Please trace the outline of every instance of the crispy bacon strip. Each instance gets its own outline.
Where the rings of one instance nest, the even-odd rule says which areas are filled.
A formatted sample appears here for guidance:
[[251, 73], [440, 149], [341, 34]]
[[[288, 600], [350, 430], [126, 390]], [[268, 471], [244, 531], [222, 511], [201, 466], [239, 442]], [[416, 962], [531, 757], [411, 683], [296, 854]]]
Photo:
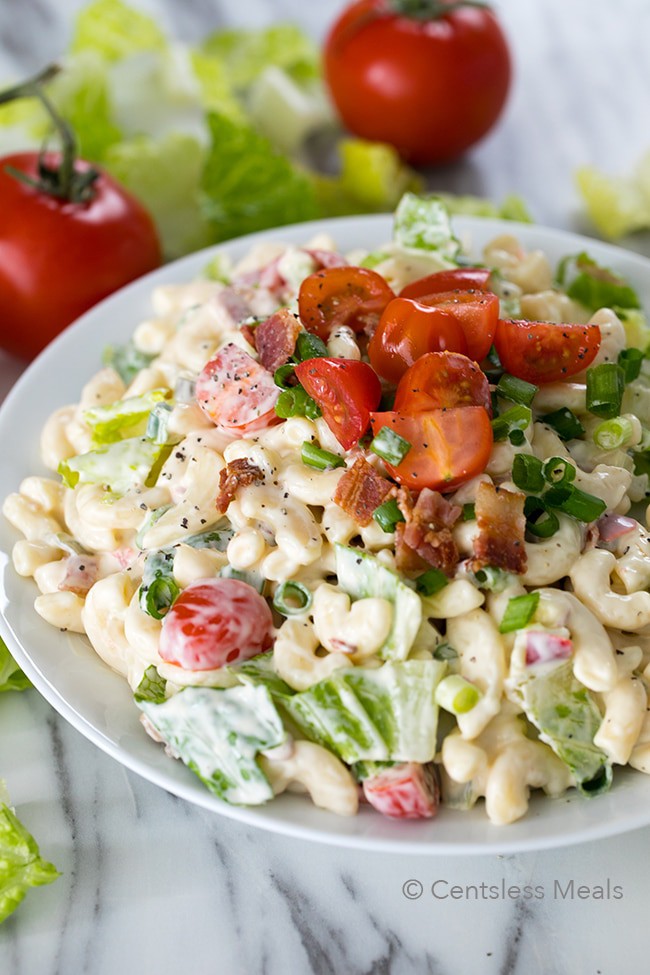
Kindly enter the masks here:
[[287, 362], [295, 350], [297, 338], [302, 329], [298, 320], [286, 308], [282, 308], [260, 323], [255, 330], [255, 345], [262, 365], [272, 373]]
[[525, 495], [523, 493], [500, 490], [488, 481], [480, 483], [477, 493], [475, 509], [479, 532], [474, 542], [475, 557], [472, 561], [472, 567], [474, 571], [485, 566], [492, 566], [517, 574], [525, 572], [527, 567], [527, 559], [525, 547], [525, 528], [526, 522], [524, 512]]
[[244, 458], [232, 460], [220, 473], [219, 490], [216, 500], [216, 507], [224, 513], [234, 498], [239, 487], [246, 486], [263, 481], [264, 475], [261, 469]]
[[438, 492], [425, 488], [420, 493], [414, 506], [409, 492], [403, 489], [398, 492], [398, 503], [407, 523], [398, 526], [396, 533], [396, 563], [399, 570], [412, 572], [432, 566], [440, 569], [450, 576], [454, 570], [459, 560], [459, 553], [451, 530], [461, 514], [461, 508], [451, 504]]
[[373, 513], [377, 507], [385, 501], [394, 492], [394, 485], [379, 474], [361, 455], [355, 462], [352, 467], [347, 470], [340, 479], [334, 494], [334, 501], [361, 526], [366, 526], [371, 522]]
[[61, 591], [69, 591], [81, 596], [86, 596], [88, 592], [99, 576], [99, 561], [96, 557], [88, 555], [70, 555], [65, 561], [65, 576], [57, 587]]

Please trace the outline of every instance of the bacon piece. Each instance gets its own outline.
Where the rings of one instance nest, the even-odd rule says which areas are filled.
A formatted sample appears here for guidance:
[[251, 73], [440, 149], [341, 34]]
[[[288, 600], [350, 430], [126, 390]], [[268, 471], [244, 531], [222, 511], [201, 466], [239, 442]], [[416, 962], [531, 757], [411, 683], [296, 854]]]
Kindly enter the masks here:
[[485, 566], [492, 566], [517, 574], [526, 572], [527, 559], [524, 541], [526, 521], [524, 513], [525, 494], [500, 489], [485, 480], [478, 487], [475, 506], [476, 518], [479, 532], [474, 542], [474, 550], [475, 558], [470, 562], [473, 572]]
[[307, 248], [306, 253], [316, 262], [317, 266], [314, 270], [341, 266], [345, 266], [349, 263], [342, 255], [337, 252], [319, 248], [313, 249]]
[[95, 557], [87, 555], [71, 555], [65, 561], [65, 576], [58, 586], [59, 591], [69, 591], [81, 596], [86, 596], [91, 587], [97, 581], [99, 573], [99, 560]]
[[261, 362], [272, 374], [288, 361], [295, 349], [297, 338], [303, 328], [294, 315], [283, 307], [257, 326], [255, 330], [255, 346], [259, 354]]
[[255, 333], [255, 329], [252, 325], [244, 323], [240, 327], [240, 331], [248, 343], [253, 349], [257, 349], [256, 342]]
[[409, 492], [402, 488], [398, 493], [398, 503], [406, 521], [405, 525], [398, 525], [396, 532], [396, 565], [401, 571], [414, 572], [432, 566], [440, 569], [450, 576], [459, 561], [459, 553], [451, 531], [461, 512], [462, 508], [451, 504], [438, 492], [425, 488], [420, 493], [414, 506]]
[[220, 473], [219, 490], [216, 501], [216, 507], [224, 513], [234, 498], [239, 487], [246, 486], [263, 481], [264, 475], [261, 469], [245, 458], [232, 460]]
[[253, 314], [250, 306], [244, 295], [233, 286], [227, 286], [215, 296], [214, 303], [222, 316], [227, 316], [227, 324], [234, 329]]
[[361, 526], [366, 526], [371, 522], [373, 513], [377, 507], [385, 501], [394, 491], [394, 485], [380, 474], [361, 456], [356, 459], [352, 467], [347, 470], [340, 479], [334, 494], [334, 501]]

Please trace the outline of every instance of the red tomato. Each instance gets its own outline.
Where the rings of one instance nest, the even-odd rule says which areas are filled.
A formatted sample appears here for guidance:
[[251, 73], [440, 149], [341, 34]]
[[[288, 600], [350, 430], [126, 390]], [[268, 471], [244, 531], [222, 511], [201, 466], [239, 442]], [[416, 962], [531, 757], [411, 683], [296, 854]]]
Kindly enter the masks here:
[[452, 160], [483, 137], [493, 127], [504, 105], [510, 84], [511, 68], [508, 47], [500, 25], [487, 7], [460, 2], [426, 0], [417, 4], [403, 0], [359, 0], [347, 7], [332, 27], [325, 45], [325, 77], [335, 104], [347, 128], [361, 138], [391, 143], [407, 159], [419, 165]]
[[416, 413], [436, 409], [445, 409], [464, 406], [482, 406], [491, 416], [492, 406], [489, 384], [487, 378], [478, 365], [465, 356], [449, 352], [424, 354], [410, 367], [399, 382], [394, 403], [395, 411]]
[[489, 268], [471, 267], [461, 267], [433, 273], [410, 283], [400, 291], [399, 296], [409, 298], [420, 299], [427, 296], [455, 290], [463, 290], [484, 291], [488, 290], [488, 283], [492, 272]]
[[163, 660], [189, 670], [209, 670], [246, 660], [268, 649], [272, 645], [273, 622], [271, 611], [265, 599], [250, 585], [240, 580], [227, 578], [209, 578], [193, 582], [183, 590], [165, 616], [160, 635], [159, 652]]
[[535, 384], [560, 381], [577, 373], [589, 366], [597, 354], [601, 341], [601, 333], [597, 325], [565, 324], [511, 320], [499, 320], [494, 342], [501, 362], [506, 371], [519, 378]]
[[500, 303], [496, 295], [488, 291], [482, 292], [457, 290], [425, 296], [419, 299], [421, 303], [441, 310], [453, 316], [461, 326], [467, 343], [467, 355], [480, 363], [488, 353], [493, 342], [499, 316]]
[[[26, 359], [32, 358], [63, 329], [94, 304], [125, 284], [160, 265], [161, 251], [153, 221], [141, 204], [104, 172], [93, 183], [94, 196], [86, 202], [71, 202], [27, 185], [9, 173], [6, 167], [12, 167], [33, 179], [38, 179], [38, 153], [26, 152], [4, 157], [0, 162], [0, 209], [2, 213], [2, 232], [0, 236], [0, 307], [2, 311], [0, 346], [11, 353]], [[44, 160], [50, 168], [61, 162], [57, 154], [47, 153]], [[76, 161], [76, 170], [82, 174], [91, 169], [86, 162]]]
[[390, 382], [397, 383], [409, 367], [421, 356], [427, 353], [447, 350], [463, 353], [467, 353], [467, 343], [461, 326], [454, 317], [444, 311], [407, 298], [396, 298], [388, 304], [368, 346], [368, 354], [373, 367], [379, 375]]
[[411, 762], [394, 765], [365, 780], [363, 784], [363, 792], [368, 802], [382, 814], [394, 818], [406, 818], [410, 819], [431, 818], [436, 814], [439, 802], [439, 788], [433, 767]]
[[221, 349], [206, 365], [196, 381], [196, 400], [203, 411], [219, 428], [242, 435], [261, 429], [279, 421], [274, 409], [281, 390], [274, 384], [273, 375], [242, 349], [231, 342]]
[[295, 367], [295, 373], [304, 388], [320, 407], [325, 421], [341, 445], [347, 450], [357, 443], [369, 426], [371, 412], [377, 408], [381, 397], [381, 384], [373, 369], [365, 363], [341, 358], [318, 357], [304, 361]]
[[318, 335], [326, 341], [333, 329], [343, 325], [349, 326], [357, 333], [373, 331], [385, 307], [396, 296], [382, 276], [369, 269], [347, 266], [323, 268], [304, 279], [299, 289], [298, 302], [300, 319], [307, 330]]
[[443, 492], [448, 491], [484, 471], [490, 456], [493, 440], [492, 427], [486, 410], [478, 405], [445, 409], [436, 409], [416, 414], [399, 412], [374, 413], [371, 417], [372, 430], [375, 437], [384, 426], [394, 431], [411, 444], [411, 448], [398, 466], [386, 464], [387, 470], [397, 482], [416, 491], [426, 487]]

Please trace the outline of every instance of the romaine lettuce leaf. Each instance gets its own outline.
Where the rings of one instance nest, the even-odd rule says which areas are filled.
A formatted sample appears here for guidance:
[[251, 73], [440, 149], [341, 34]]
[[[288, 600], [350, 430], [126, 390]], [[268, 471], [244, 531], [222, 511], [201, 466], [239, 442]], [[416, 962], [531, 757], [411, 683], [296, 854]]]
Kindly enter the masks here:
[[407, 191], [400, 201], [394, 216], [394, 241], [404, 249], [411, 250], [434, 251], [449, 262], [454, 262], [460, 252], [461, 246], [452, 229], [447, 208], [438, 196], [420, 196]]
[[131, 488], [140, 485], [152, 486], [155, 481], [155, 477], [171, 449], [171, 445], [155, 443], [143, 437], [136, 437], [108, 444], [86, 453], [63, 460], [59, 465], [58, 471], [67, 487], [73, 488], [79, 483], [103, 484], [107, 490], [117, 495], [123, 494]]
[[317, 46], [298, 26], [291, 24], [277, 24], [268, 28], [254, 31], [241, 29], [218, 30], [205, 39], [200, 49], [203, 53], [218, 60], [223, 65], [232, 87], [238, 90], [245, 89], [269, 66], [279, 67], [296, 80], [305, 82], [319, 75], [320, 54]]
[[233, 804], [257, 805], [273, 798], [273, 791], [256, 760], [259, 752], [280, 745], [285, 739], [285, 730], [268, 690], [264, 686], [240, 685], [226, 689], [187, 687], [159, 705], [146, 700], [139, 701], [139, 706], [163, 739], [192, 771], [202, 780], [209, 790], [222, 799]]
[[95, 407], [84, 411], [83, 418], [92, 431], [94, 444], [98, 446], [141, 435], [146, 431], [148, 418], [155, 404], [168, 398], [172, 393], [166, 389], [157, 389], [138, 396], [125, 398], [107, 406]]
[[609, 239], [618, 239], [626, 234], [650, 227], [650, 152], [642, 158], [636, 174], [630, 177], [611, 177], [590, 166], [581, 167], [576, 174], [576, 182], [589, 216], [601, 234]]
[[556, 275], [559, 285], [565, 290], [569, 297], [585, 306], [589, 311], [594, 312], [604, 307], [627, 309], [640, 309], [641, 305], [638, 295], [625, 279], [611, 270], [600, 265], [584, 251], [576, 255], [566, 256], [559, 264]]
[[41, 858], [37, 843], [6, 803], [0, 800], [0, 924], [4, 921], [21, 902], [30, 888], [51, 883], [60, 875], [55, 866]]
[[137, 704], [144, 701], [154, 704], [162, 704], [166, 699], [166, 680], [161, 677], [154, 665], [150, 665], [145, 671], [141, 680], [134, 692], [134, 698]]
[[121, 378], [125, 385], [129, 385], [137, 373], [148, 366], [155, 357], [143, 352], [136, 347], [132, 340], [120, 346], [108, 346], [103, 349], [102, 360], [103, 365], [113, 368]]
[[32, 686], [29, 680], [12, 657], [4, 641], [0, 637], [0, 692], [9, 691], [22, 691]]
[[146, 51], [161, 51], [167, 49], [167, 41], [165, 35], [154, 19], [120, 0], [94, 0], [77, 14], [70, 49], [72, 53], [92, 51], [100, 55], [106, 60], [112, 62], [117, 61], [129, 55]]

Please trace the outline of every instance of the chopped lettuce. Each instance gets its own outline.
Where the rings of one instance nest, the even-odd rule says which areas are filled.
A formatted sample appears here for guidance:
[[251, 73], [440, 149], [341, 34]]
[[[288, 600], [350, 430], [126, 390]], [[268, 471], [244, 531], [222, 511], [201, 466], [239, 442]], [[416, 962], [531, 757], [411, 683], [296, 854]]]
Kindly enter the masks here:
[[422, 617], [422, 604], [419, 595], [402, 580], [398, 574], [380, 563], [374, 556], [360, 550], [337, 544], [335, 548], [336, 556], [336, 570], [340, 588], [354, 599], [373, 597], [386, 599], [393, 604], [393, 620], [390, 632], [379, 653], [384, 659], [403, 660], [407, 657], [419, 629]]
[[93, 443], [98, 446], [141, 435], [145, 433], [149, 416], [155, 404], [169, 397], [171, 391], [164, 389], [156, 389], [141, 395], [120, 400], [107, 406], [96, 407], [84, 411], [83, 418], [92, 431]]
[[167, 46], [167, 40], [154, 19], [120, 0], [95, 0], [80, 11], [76, 18], [70, 49], [73, 54], [80, 52], [93, 51], [109, 62], [116, 62], [129, 55], [149, 51], [164, 51]]
[[532, 223], [532, 218], [525, 202], [521, 197], [515, 194], [511, 194], [505, 197], [501, 204], [496, 204], [487, 199], [471, 195], [458, 195], [447, 193], [439, 193], [438, 196], [452, 215], [464, 215], [503, 219], [527, 223]]
[[131, 488], [144, 484], [149, 487], [154, 483], [160, 468], [169, 454], [171, 446], [156, 443], [143, 437], [134, 437], [108, 444], [86, 453], [63, 460], [59, 465], [58, 471], [67, 487], [73, 488], [79, 483], [103, 484], [107, 490], [117, 495], [123, 494]]
[[559, 284], [566, 292], [569, 297], [585, 306], [589, 311], [594, 312], [603, 307], [609, 307], [615, 309], [640, 309], [641, 305], [638, 295], [625, 279], [618, 274], [600, 265], [584, 251], [580, 253], [563, 258], [558, 267], [556, 277]]
[[460, 242], [453, 233], [447, 208], [442, 200], [436, 196], [421, 196], [408, 192], [401, 199], [395, 213], [394, 222], [394, 239], [398, 245], [407, 250], [434, 251], [449, 262], [455, 262], [461, 248]]
[[291, 697], [295, 692], [277, 673], [274, 669], [272, 655], [267, 652], [256, 656], [240, 664], [229, 667], [229, 672], [243, 684], [261, 685], [268, 689], [274, 700]]
[[162, 704], [166, 699], [166, 681], [158, 672], [154, 665], [150, 665], [145, 671], [141, 680], [134, 692], [134, 698], [137, 704], [143, 701], [153, 704]]
[[267, 68], [253, 84], [247, 102], [250, 118], [261, 134], [269, 138], [279, 150], [290, 153], [299, 151], [306, 138], [313, 132], [333, 124], [332, 110], [321, 85], [304, 86], [298, 83], [285, 71], [275, 65]]
[[385, 664], [378, 669], [351, 668], [339, 671], [305, 691], [282, 700], [282, 704], [295, 724], [305, 736], [328, 748], [349, 764], [360, 761], [413, 761], [423, 763], [433, 760], [436, 749], [438, 708], [435, 702], [435, 689], [446, 671], [446, 664], [433, 660], [414, 660]]
[[617, 313], [625, 329], [627, 346], [647, 351], [650, 346], [650, 327], [645, 314], [641, 309], [631, 308], [618, 308]]
[[630, 177], [611, 177], [590, 166], [581, 167], [576, 174], [576, 182], [589, 216], [601, 234], [609, 239], [617, 239], [629, 233], [650, 228], [650, 151], [641, 160], [635, 174]]
[[319, 75], [320, 54], [317, 45], [296, 26], [291, 24], [277, 24], [265, 29], [251, 31], [239, 29], [219, 30], [208, 36], [201, 46], [201, 51], [222, 64], [232, 87], [237, 90], [247, 89], [268, 67], [273, 66], [280, 68], [296, 81], [307, 81], [315, 78]]
[[423, 186], [422, 178], [403, 163], [395, 149], [391, 146], [359, 139], [345, 139], [340, 142], [341, 173], [339, 179], [341, 191], [357, 204], [357, 210], [369, 210], [384, 211], [394, 209], [405, 192], [420, 192]]
[[12, 657], [4, 641], [0, 637], [0, 692], [11, 691], [21, 691], [31, 687], [31, 683]]
[[155, 357], [138, 349], [130, 339], [128, 342], [120, 346], [108, 346], [104, 348], [102, 356], [103, 365], [114, 369], [126, 385], [130, 384], [137, 373], [148, 366]]
[[162, 738], [215, 795], [230, 803], [252, 805], [261, 804], [273, 798], [273, 791], [256, 760], [258, 753], [282, 744], [286, 733], [268, 690], [264, 686], [248, 684], [222, 689], [187, 687], [162, 703], [140, 700], [139, 706]]
[[215, 239], [221, 240], [261, 229], [310, 219], [319, 215], [312, 185], [308, 177], [293, 165], [288, 158], [276, 152], [270, 142], [250, 127], [235, 124], [224, 115], [210, 112], [209, 119], [212, 142], [206, 161], [201, 184], [202, 190], [201, 198], [203, 215], [210, 223]]
[[16, 909], [30, 888], [51, 883], [60, 875], [56, 867], [41, 857], [37, 843], [12, 810], [0, 797], [0, 924]]

